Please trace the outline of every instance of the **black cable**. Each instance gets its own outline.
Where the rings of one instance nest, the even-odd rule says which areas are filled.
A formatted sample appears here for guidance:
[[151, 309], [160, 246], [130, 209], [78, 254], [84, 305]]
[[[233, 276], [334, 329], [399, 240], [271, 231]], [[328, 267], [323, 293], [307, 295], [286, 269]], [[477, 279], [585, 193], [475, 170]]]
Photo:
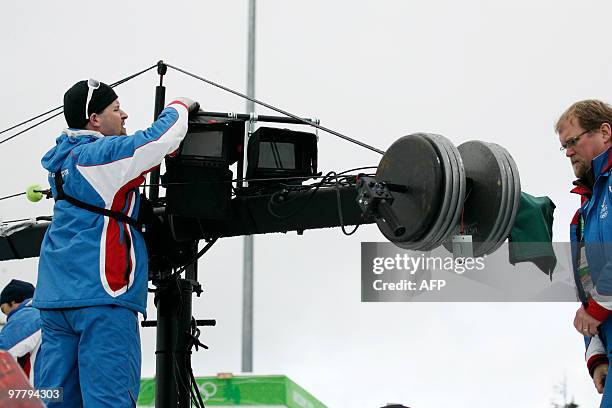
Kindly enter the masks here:
[[346, 170], [345, 170], [339, 173], [338, 174], [338, 175], [342, 175], [350, 172], [362, 170], [371, 169], [376, 169], [379, 167], [375, 166], [367, 166], [363, 167], [354, 168]]
[[[325, 178], [326, 176], [319, 174], [318, 175], [306, 176], [279, 177], [273, 178], [266, 178], [236, 179], [220, 181], [211, 181], [189, 182], [172, 182], [152, 184], [143, 184], [138, 187], [144, 187], [157, 186], [161, 187], [171, 185], [186, 185], [209, 184], [222, 184], [238, 182], [240, 181], [245, 182], [263, 182], [295, 180], [303, 180]], [[376, 166], [366, 166], [345, 170], [336, 174], [339, 176], [350, 172], [369, 169], [376, 169]]]
[[[1, 131], [0, 130], [0, 134], [6, 133], [6, 132], [14, 129], [34, 120], [44, 116], [53, 112], [59, 109], [63, 109], [63, 105], [54, 108], [48, 111], [26, 120]], [[157, 65], [149, 68], [131, 76], [110, 85], [110, 87], [114, 87], [119, 85], [157, 66]]]
[[200, 393], [199, 388], [195, 379], [191, 365], [190, 366], [190, 374], [195, 394], [197, 397], [199, 403], [199, 407], [204, 408], [205, 408], [205, 406]]
[[189, 266], [195, 262], [209, 250], [215, 243], [218, 239], [218, 237], [215, 237], [204, 246], [190, 261], [181, 267], [176, 270], [170, 277], [171, 278], [178, 276]]
[[3, 200], [16, 197], [19, 196], [24, 195], [27, 193], [25, 192], [20, 192], [22, 193], [18, 193], [10, 195], [4, 197], [0, 197], [0, 201]]
[[[332, 171], [327, 173], [325, 177], [323, 177], [322, 181], [316, 184], [316, 186], [306, 199], [301, 207], [286, 215], [282, 215], [275, 213], [272, 208], [272, 204], [275, 196], [279, 194], [283, 194], [282, 191], [274, 193], [268, 202], [268, 210], [270, 214], [277, 218], [284, 219], [289, 218], [294, 216], [305, 209], [308, 204], [313, 198], [316, 194], [325, 181], [326, 178], [330, 178], [338, 175]], [[289, 202], [295, 201], [298, 197], [297, 197]], [[281, 204], [287, 204], [285, 202]]]
[[[305, 185], [293, 185], [278, 183], [278, 186], [284, 187], [283, 190], [277, 191], [272, 194], [268, 194], [271, 196], [278, 196], [279, 194], [283, 194], [291, 192], [301, 192], [313, 189], [319, 187], [335, 187], [336, 185], [349, 186], [355, 184], [348, 181], [350, 178], [357, 177], [354, 175], [349, 175], [347, 176], [341, 176], [343, 177], [334, 176], [334, 182], [330, 182], [323, 180], [317, 183]], [[283, 200], [282, 204], [286, 204], [300, 198], [297, 197], [290, 200], [284, 201]], [[258, 195], [261, 197], [262, 195]]]
[[[191, 384], [187, 386], [183, 378], [175, 352], [171, 351], [172, 358], [174, 369], [174, 379], [177, 392], [177, 400], [180, 401], [181, 390], [178, 383], [177, 378], [179, 379], [182, 387], [182, 391], [191, 392]], [[169, 277], [176, 285], [179, 298], [177, 312], [177, 316], [181, 316], [183, 301], [182, 296], [183, 296], [179, 281], [177, 276], [173, 274]], [[173, 344], [177, 345], [179, 333], [178, 326], [179, 325], [175, 325], [176, 329], [174, 336], [174, 340]], [[185, 360], [187, 355], [183, 354]]]
[[[317, 184], [314, 190], [306, 200], [302, 206], [290, 214], [286, 215], [281, 215], [274, 212], [271, 206], [275, 196], [289, 192], [288, 190], [277, 192], [272, 195], [270, 200], [268, 203], [268, 211], [274, 216], [278, 218], [289, 218], [302, 211], [314, 196], [321, 186], [325, 185], [325, 178], [333, 178], [334, 180], [333, 186], [335, 187], [337, 198], [337, 202], [338, 214], [341, 228], [343, 233], [348, 236], [352, 235], [356, 232], [360, 225], [358, 223], [351, 232], [347, 232], [344, 224], [341, 200], [339, 176], [341, 173], [329, 172], [320, 183]], [[297, 197], [291, 200], [282, 202], [282, 204], [288, 204], [302, 197]], [[295, 186], [298, 187], [313, 187], [314, 185], [310, 186]], [[353, 171], [354, 169], [343, 172]], [[351, 175], [346, 177], [352, 177]]]
[[[293, 177], [264, 178], [256, 179], [238, 179], [228, 180], [214, 181], [210, 180], [194, 182], [167, 182], [163, 183], [143, 184], [138, 187], [148, 187], [155, 186], [162, 187], [176, 185], [188, 185], [211, 184], [223, 184], [234, 183], [239, 181], [248, 182], [255, 182], [253, 181], [262, 182], [278, 181], [297, 180], [301, 180], [316, 179], [322, 176], [297, 176]], [[253, 187], [242, 187], [242, 189], [247, 189]]]
[[[356, 176], [350, 176], [339, 177], [340, 174], [344, 174], [350, 171], [359, 170], [364, 168], [359, 168], [357, 169], [350, 169], [338, 174], [332, 171], [326, 174], [322, 181], [316, 184], [305, 186], [295, 186], [296, 188], [292, 191], [297, 191], [308, 188], [314, 189], [304, 202], [302, 206], [291, 213], [286, 215], [282, 215], [275, 212], [272, 208], [272, 204], [274, 201], [274, 197], [282, 194], [286, 194], [290, 192], [290, 188], [283, 191], [279, 191], [272, 194], [267, 207], [270, 214], [277, 218], [285, 219], [294, 216], [305, 209], [314, 196], [322, 186], [333, 186], [336, 188], [338, 211], [340, 224], [342, 231], [345, 235], [349, 236], [355, 233], [359, 227], [359, 223], [352, 232], [347, 232], [344, 225], [343, 215], [341, 206], [340, 185], [339, 179], [343, 178], [345, 179]], [[296, 197], [291, 200], [283, 201], [282, 204], [285, 205], [299, 199], [303, 198], [303, 196], [299, 197]], [[326, 184], [326, 178], [335, 180], [333, 181], [335, 182]], [[342, 185], [350, 185], [354, 183], [346, 183]]]
[[153, 65], [140, 71], [125, 78], [108, 85], [112, 88], [113, 88], [122, 84], [152, 69], [157, 67], [158, 65], [157, 63]]
[[30, 218], [27, 218], [23, 219], [19, 219], [11, 220], [3, 221], [5, 220], [0, 221], [3, 224], [13, 223], [17, 222], [21, 222], [30, 220]]
[[[302, 205], [302, 206], [298, 208], [292, 212], [288, 214], [283, 215], [275, 212], [272, 207], [276, 197], [283, 195], [287, 195], [288, 193], [293, 192], [303, 191], [305, 190], [288, 189], [277, 191], [270, 195], [270, 199], [267, 205], [268, 212], [273, 216], [280, 219], [285, 219], [290, 218], [294, 216], [305, 209], [308, 204], [312, 199], [323, 184], [323, 180], [315, 185], [308, 186], [307, 190], [310, 189], [314, 190], [306, 197], [306, 199]], [[303, 196], [297, 196], [289, 200], [285, 200], [281, 201], [277, 199], [278, 205], [286, 205], [303, 198]]]
[[[183, 371], [179, 369], [179, 363], [176, 358], [173, 358], [173, 362], [176, 376], [178, 376], [183, 390], [189, 392], [191, 403], [195, 404], [196, 408], [205, 408], [198, 389], [197, 386], [191, 365], [191, 349], [193, 345], [192, 331], [189, 334], [190, 339], [187, 343], [187, 347], [182, 354], [184, 371], [188, 371], [189, 378], [183, 378], [182, 373]], [[179, 316], [182, 312], [182, 298], [183, 294], [178, 279], [173, 279], [178, 276], [178, 274], [174, 274], [169, 277], [176, 283], [179, 296], [179, 308], [177, 313]], [[178, 341], [179, 331], [175, 332], [175, 345]], [[201, 256], [207, 249], [206, 247], [197, 255]], [[177, 392], [179, 391], [178, 384], [175, 377], [175, 384], [177, 387]], [[178, 398], [180, 402], [180, 393]], [[189, 386], [185, 383], [188, 382]], [[187, 335], [185, 332], [183, 335]]]
[[344, 235], [349, 236], [354, 234], [358, 229], [360, 225], [361, 224], [357, 224], [353, 230], [349, 233], [346, 231], [343, 218], [343, 215], [341, 203], [340, 187], [336, 177], [336, 191], [337, 199], [338, 213], [341, 229]]
[[1, 131], [0, 130], [0, 134], [6, 133], [6, 132], [14, 129], [34, 120], [44, 116], [62, 108], [64, 106], [59, 106], [55, 108], [41, 114], [29, 119], [10, 127]]
[[187, 343], [186, 353], [185, 355], [190, 357], [185, 359], [185, 364], [188, 372], [189, 372], [192, 394], [192, 400], [194, 396], [197, 397], [197, 401], [193, 401], [196, 403], [196, 407], [200, 408], [204, 408], [204, 403], [201, 397], [198, 385], [196, 381], [191, 363], [191, 359], [192, 349], [195, 343], [197, 348], [197, 344], [201, 344], [198, 339], [200, 331], [197, 327], [197, 323], [192, 315], [190, 327], [189, 340]]
[[193, 384], [191, 384], [190, 393], [191, 391], [191, 407], [202, 408], [204, 408], [204, 406], [199, 404], [196, 398], [197, 392], [196, 394], [196, 389], [195, 389]]
[[[32, 129], [62, 114], [63, 114], [63, 110], [39, 122], [7, 138], [0, 140], [0, 145]], [[113, 88], [122, 84], [152, 69], [157, 67], [157, 64], [154, 65], [118, 81], [108, 86]], [[64, 106], [60, 106], [49, 111], [34, 117], [23, 122], [6, 129], [0, 132], [1, 134], [20, 126], [33, 120], [41, 117], [63, 107]]]
[[179, 68], [169, 64], [164, 64], [167, 66], [182, 73], [221, 89], [260, 105], [277, 112], [292, 118], [300, 122], [311, 126], [331, 134], [380, 154], [384, 154], [384, 151], [380, 150], [369, 145], [347, 136], [340, 133], [319, 125], [312, 121], [302, 118], [276, 107], [231, 89]]
[[[189, 355], [191, 356], [193, 347], [195, 346], [197, 352], [200, 346], [201, 348], [208, 349], [206, 345], [200, 342], [199, 339], [201, 332], [198, 326], [197, 321], [192, 315], [191, 324], [191, 328], [188, 351]], [[200, 391], [195, 376], [193, 372], [193, 368], [191, 364], [191, 357], [188, 362], [189, 364], [189, 371], [194, 391], [196, 394], [200, 407], [205, 408], [204, 402], [202, 399]]]
[[31, 126], [21, 131], [20, 131], [13, 135], [2, 140], [0, 140], [0, 144], [2, 144], [26, 132], [50, 120], [62, 114], [63, 110], [59, 112], [39, 122], [38, 122]]
[[[177, 398], [180, 402], [180, 393], [186, 391], [190, 392], [190, 388], [189, 386], [188, 388], [183, 379], [179, 365], [176, 358], [172, 358], [173, 362], [175, 371], [174, 375], [175, 379], [175, 385], [177, 389]], [[177, 381], [177, 376], [179, 378], [182, 388], [182, 392]], [[175, 339], [179, 336], [177, 332]], [[176, 340], [175, 343], [176, 345]]]
[[190, 389], [190, 398], [191, 402], [190, 407], [196, 406], [196, 408], [199, 408], [195, 399], [196, 398], [195, 395], [193, 387], [193, 383]]

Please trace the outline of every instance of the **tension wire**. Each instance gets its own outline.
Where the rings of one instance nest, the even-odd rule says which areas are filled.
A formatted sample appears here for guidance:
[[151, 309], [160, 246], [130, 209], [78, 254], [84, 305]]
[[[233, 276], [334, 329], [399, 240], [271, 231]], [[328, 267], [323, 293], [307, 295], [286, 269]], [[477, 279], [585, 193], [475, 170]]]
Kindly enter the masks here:
[[292, 118], [296, 120], [331, 134], [380, 154], [384, 154], [385, 152], [372, 146], [322, 126], [310, 120], [305, 119], [276, 107], [248, 96], [244, 94], [226, 87], [172, 65], [165, 63], [165, 65], [175, 70], [216, 87], [241, 97], [255, 103], [277, 112]]
[[[20, 131], [13, 135], [2, 140], [0, 140], [0, 145], [44, 123], [62, 114], [63, 110], [53, 115], [21, 131]], [[46, 112], [24, 121], [1, 131], [0, 130], [0, 135], [6, 132], [14, 129], [27, 123], [42, 117], [55, 111], [56, 111], [64, 106], [59, 106]], [[112, 89], [113, 88], [122, 84], [152, 69], [157, 67], [157, 64], [154, 65], [129, 76], [109, 85]]]

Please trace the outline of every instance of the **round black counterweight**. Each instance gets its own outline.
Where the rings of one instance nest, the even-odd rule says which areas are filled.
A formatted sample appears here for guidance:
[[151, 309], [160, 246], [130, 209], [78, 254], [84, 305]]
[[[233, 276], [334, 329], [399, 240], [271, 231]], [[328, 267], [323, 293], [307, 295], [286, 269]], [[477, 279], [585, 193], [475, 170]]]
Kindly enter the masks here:
[[496, 156], [488, 145], [479, 141], [469, 141], [457, 147], [462, 157], [467, 178], [472, 179], [472, 188], [464, 204], [463, 225], [464, 234], [472, 235], [474, 256], [482, 256], [481, 245], [489, 246], [494, 239], [493, 232], [498, 230], [503, 218], [502, 217], [508, 196], [507, 175], [503, 173]]
[[394, 242], [417, 241], [426, 233], [438, 215], [442, 203], [444, 190], [444, 175], [440, 157], [431, 144], [422, 135], [409, 135], [399, 139], [386, 151], [378, 166], [376, 180], [404, 186], [408, 189], [405, 193], [394, 193], [394, 200], [391, 208], [405, 228], [405, 232], [401, 236], [396, 236], [389, 226], [382, 220], [377, 220], [378, 227], [386, 238]]

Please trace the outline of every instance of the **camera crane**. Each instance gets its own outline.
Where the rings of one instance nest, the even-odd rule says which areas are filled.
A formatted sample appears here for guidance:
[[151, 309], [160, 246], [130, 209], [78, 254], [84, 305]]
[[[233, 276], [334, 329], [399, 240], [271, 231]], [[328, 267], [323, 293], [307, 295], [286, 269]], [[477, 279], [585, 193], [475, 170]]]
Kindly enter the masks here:
[[[160, 80], [155, 97], [155, 119], [165, 105], [164, 76], [170, 68], [283, 114], [276, 116], [201, 111], [190, 117], [188, 132], [176, 156], [165, 158], [166, 173], [161, 177], [158, 170], [150, 174], [148, 199], [143, 199], [144, 233], [149, 255], [149, 278], [154, 286], [157, 321], [143, 321], [143, 327], [157, 327], [156, 364], [156, 407], [187, 407], [192, 402], [203, 406], [191, 367], [191, 348], [205, 347], [199, 340], [199, 326], [215, 326], [215, 320], [195, 320], [192, 315], [192, 295], [202, 293], [197, 274], [197, 261], [219, 238], [280, 232], [339, 227], [348, 235], [354, 233], [359, 225], [375, 223], [385, 238], [404, 249], [428, 251], [442, 245], [452, 251], [452, 237], [467, 238], [473, 257], [495, 252], [510, 233], [518, 209], [521, 189], [518, 170], [510, 154], [500, 145], [472, 140], [456, 147], [443, 136], [425, 133], [404, 136], [383, 151], [322, 126], [318, 120], [299, 117], [161, 61], [156, 65], [118, 82], [115, 86], [156, 67]], [[382, 158], [377, 166], [323, 174], [318, 171], [316, 134], [272, 127], [260, 127], [247, 137], [245, 130], [247, 122], [309, 125], [381, 154]], [[0, 261], [36, 257], [51, 216], [0, 225]], [[27, 197], [40, 199], [48, 190], [31, 187]], [[166, 197], [159, 197], [159, 186], [166, 188]], [[197, 250], [200, 239], [208, 242], [201, 250]], [[375, 174], [354, 172], [376, 168]], [[236, 164], [236, 178], [229, 168]], [[29, 128], [0, 142], [11, 140]], [[356, 226], [350, 233], [346, 226]]]

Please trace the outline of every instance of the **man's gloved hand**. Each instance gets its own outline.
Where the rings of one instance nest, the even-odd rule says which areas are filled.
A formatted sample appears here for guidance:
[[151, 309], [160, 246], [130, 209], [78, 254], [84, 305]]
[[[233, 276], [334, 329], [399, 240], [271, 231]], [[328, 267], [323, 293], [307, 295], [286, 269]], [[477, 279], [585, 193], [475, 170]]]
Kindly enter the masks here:
[[593, 380], [596, 388], [599, 394], [603, 394], [604, 387], [606, 378], [608, 372], [609, 364], [599, 364], [595, 369], [593, 373]]
[[185, 97], [178, 97], [173, 100], [183, 103], [188, 109], [189, 114], [192, 114], [198, 111], [200, 106], [199, 103], [189, 98]]

